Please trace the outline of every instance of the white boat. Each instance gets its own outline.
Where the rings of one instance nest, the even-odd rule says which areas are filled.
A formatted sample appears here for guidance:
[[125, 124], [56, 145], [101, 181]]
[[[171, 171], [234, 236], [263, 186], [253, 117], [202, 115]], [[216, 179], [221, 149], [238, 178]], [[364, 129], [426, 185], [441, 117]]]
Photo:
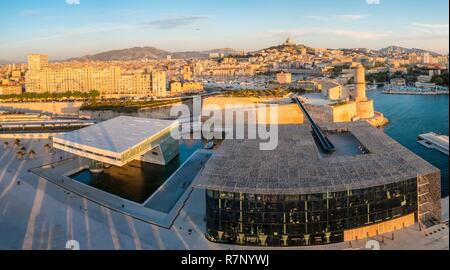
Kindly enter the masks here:
[[449, 137], [445, 135], [440, 135], [433, 132], [429, 132], [429, 133], [419, 135], [418, 138], [418, 143], [419, 143], [427, 148], [431, 149], [435, 149], [447, 155], [449, 155]]

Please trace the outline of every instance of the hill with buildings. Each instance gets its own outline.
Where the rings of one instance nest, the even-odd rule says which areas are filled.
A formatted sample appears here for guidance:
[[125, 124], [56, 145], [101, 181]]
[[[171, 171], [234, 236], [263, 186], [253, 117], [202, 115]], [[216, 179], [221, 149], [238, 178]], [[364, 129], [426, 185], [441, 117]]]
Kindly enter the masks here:
[[196, 51], [178, 52], [172, 53], [170, 54], [172, 58], [179, 59], [186, 59], [193, 58], [200, 59], [207, 58], [212, 54], [216, 54], [221, 55], [219, 54], [227, 55], [231, 55], [240, 54], [241, 52], [231, 48], [222, 48], [218, 49], [214, 49], [206, 51]]
[[163, 50], [153, 47], [135, 47], [125, 49], [108, 51], [100, 53], [93, 55], [88, 55], [80, 57], [68, 59], [68, 61], [123, 61], [130, 60], [153, 59], [157, 60], [159, 59], [163, 59], [169, 56], [176, 59], [203, 58], [208, 58], [211, 53], [228, 55], [240, 53], [240, 52], [231, 48], [227, 48], [215, 49], [207, 51], [198, 51], [176, 52], [171, 52]]

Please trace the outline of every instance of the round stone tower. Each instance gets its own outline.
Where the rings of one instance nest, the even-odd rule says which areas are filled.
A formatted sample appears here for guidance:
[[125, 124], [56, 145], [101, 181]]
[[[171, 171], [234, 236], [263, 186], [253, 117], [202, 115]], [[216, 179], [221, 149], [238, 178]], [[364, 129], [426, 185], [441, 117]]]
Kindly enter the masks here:
[[365, 70], [362, 64], [358, 63], [355, 70], [355, 76], [354, 74], [355, 82], [355, 101], [367, 101], [366, 92], [365, 72]]
[[365, 69], [362, 64], [359, 63], [356, 65], [354, 79], [355, 77], [355, 92], [354, 96], [356, 103], [357, 113], [360, 118], [374, 118], [374, 111], [373, 100], [369, 100], [366, 95]]

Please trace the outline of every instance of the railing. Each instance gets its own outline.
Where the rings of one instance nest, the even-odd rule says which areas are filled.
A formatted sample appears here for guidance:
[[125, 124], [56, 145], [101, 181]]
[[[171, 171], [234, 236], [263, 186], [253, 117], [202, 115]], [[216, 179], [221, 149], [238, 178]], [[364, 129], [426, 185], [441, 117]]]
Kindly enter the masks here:
[[294, 99], [294, 100], [301, 109], [304, 114], [306, 117], [313, 131], [313, 135], [317, 140], [322, 151], [326, 153], [331, 153], [335, 151], [335, 147], [323, 133], [310, 116], [309, 114], [304, 107], [298, 97], [292, 99]]

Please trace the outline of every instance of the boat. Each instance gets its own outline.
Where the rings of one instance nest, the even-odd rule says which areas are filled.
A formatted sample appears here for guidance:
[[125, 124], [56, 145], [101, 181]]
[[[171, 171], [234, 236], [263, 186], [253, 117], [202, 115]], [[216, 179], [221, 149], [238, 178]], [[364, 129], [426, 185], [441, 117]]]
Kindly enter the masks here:
[[379, 87], [375, 84], [371, 85], [368, 85], [366, 89], [368, 91], [372, 91], [377, 89]]
[[437, 134], [433, 132], [428, 132], [430, 133], [421, 134], [418, 136], [418, 140], [417, 142], [426, 147], [426, 148], [438, 150], [444, 154], [449, 155], [449, 137], [445, 135], [443, 135]]

